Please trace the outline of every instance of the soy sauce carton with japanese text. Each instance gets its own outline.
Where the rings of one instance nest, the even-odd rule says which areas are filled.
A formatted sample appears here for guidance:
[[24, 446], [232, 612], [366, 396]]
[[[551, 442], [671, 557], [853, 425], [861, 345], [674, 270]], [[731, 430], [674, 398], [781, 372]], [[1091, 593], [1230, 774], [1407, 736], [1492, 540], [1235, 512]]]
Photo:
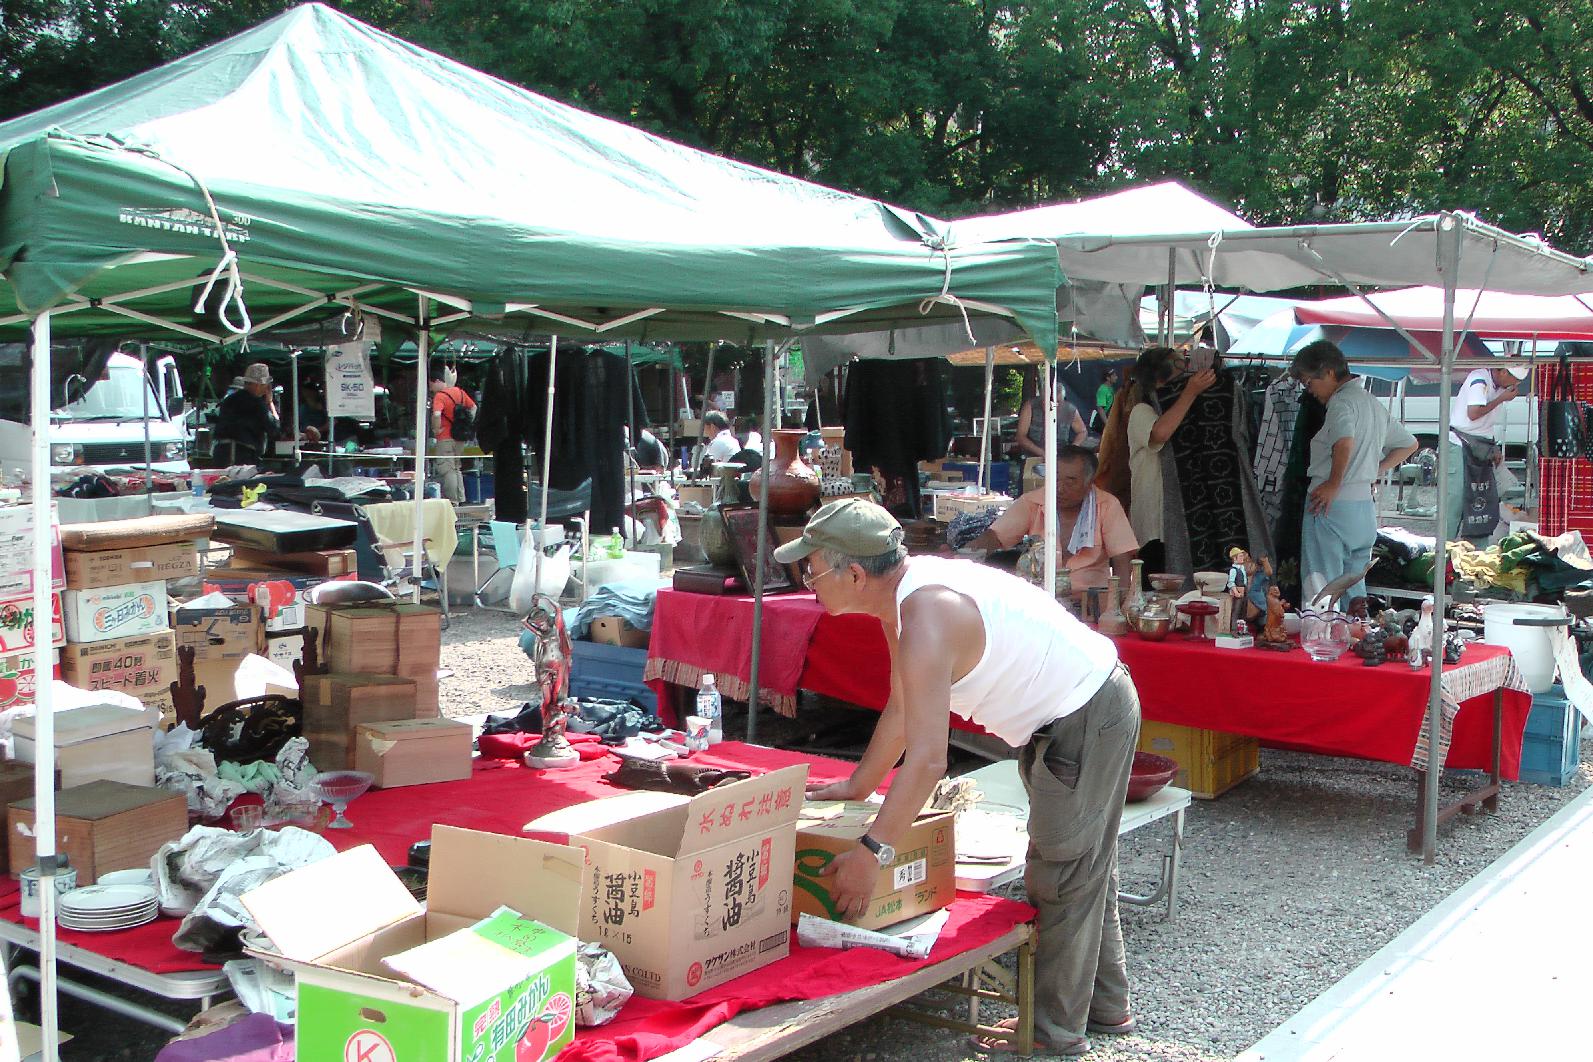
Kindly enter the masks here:
[[[802, 764], [715, 788], [692, 798], [639, 801], [616, 797], [637, 812], [618, 819], [598, 801], [559, 812], [573, 844], [581, 848], [586, 872], [580, 939], [601, 944], [614, 953], [638, 995], [665, 1000], [681, 1000], [784, 957], [789, 953], [796, 818], [803, 802], [807, 768]], [[570, 815], [584, 809], [595, 826], [581, 828]]]

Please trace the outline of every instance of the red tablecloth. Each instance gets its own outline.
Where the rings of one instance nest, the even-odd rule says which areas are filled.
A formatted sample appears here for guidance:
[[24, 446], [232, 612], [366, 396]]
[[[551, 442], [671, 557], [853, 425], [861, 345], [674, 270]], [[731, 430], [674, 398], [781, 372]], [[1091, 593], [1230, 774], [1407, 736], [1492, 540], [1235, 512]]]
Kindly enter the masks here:
[[[560, 1058], [602, 1062], [647, 1059], [684, 1045], [741, 1011], [780, 1002], [837, 994], [885, 981], [992, 941], [1034, 915], [1026, 904], [963, 893], [953, 905], [950, 920], [929, 960], [914, 962], [863, 949], [841, 952], [830, 949], [804, 949], [793, 940], [790, 957], [679, 1004], [634, 998], [611, 1025], [584, 1032]], [[618, 763], [612, 755], [557, 772], [534, 772], [501, 761], [480, 763], [470, 780], [368, 792], [348, 807], [353, 828], [325, 833], [340, 850], [369, 842], [392, 864], [403, 865], [412, 842], [429, 838], [432, 823], [517, 835], [526, 822], [573, 803], [623, 792], [601, 780]], [[170, 943], [178, 921], [162, 918], [143, 927], [95, 935], [62, 930], [60, 940], [157, 973], [214, 968]], [[849, 776], [853, 764], [727, 741], [693, 757], [694, 764], [767, 770], [807, 762], [812, 780], [833, 781]], [[37, 928], [36, 920], [20, 918], [18, 884], [6, 879], [0, 887], [0, 918]]]
[[[859, 615], [830, 616], [810, 593], [772, 595], [764, 599], [764, 650], [760, 658], [760, 700], [788, 715], [794, 714], [797, 690], [805, 689], [879, 711], [889, 698], [889, 657], [883, 631], [875, 617]], [[752, 604], [751, 596], [720, 596], [662, 590], [658, 592], [645, 677], [665, 704], [664, 682], [695, 687], [702, 672], [714, 672], [722, 691], [744, 700], [750, 675], [750, 640]], [[724, 672], [736, 677], [741, 695], [730, 694], [721, 676]]]
[[[1331, 663], [1312, 661], [1303, 651], [1223, 650], [1210, 643], [1172, 639], [1161, 643], [1126, 637], [1118, 642], [1119, 655], [1132, 671], [1145, 719], [1256, 736], [1266, 742], [1308, 751], [1409, 765], [1416, 756], [1429, 700], [1430, 670], [1414, 671], [1401, 662], [1369, 667], [1351, 654]], [[1489, 768], [1493, 718], [1491, 692], [1460, 701], [1445, 765], [1458, 768]], [[1502, 772], [1510, 780], [1518, 776], [1523, 732], [1531, 704], [1530, 693], [1507, 688], [1504, 694]], [[1509, 656], [1506, 648], [1477, 644], [1468, 647], [1458, 669]]]

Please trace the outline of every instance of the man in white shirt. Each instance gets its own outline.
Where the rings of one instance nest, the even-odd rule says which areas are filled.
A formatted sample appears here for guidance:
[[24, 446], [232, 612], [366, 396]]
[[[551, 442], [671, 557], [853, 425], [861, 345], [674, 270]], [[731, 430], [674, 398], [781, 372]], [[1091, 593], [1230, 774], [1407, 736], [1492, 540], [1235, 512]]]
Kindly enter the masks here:
[[[1347, 575], [1367, 571], [1378, 526], [1372, 485], [1381, 474], [1396, 466], [1417, 449], [1417, 439], [1353, 378], [1343, 353], [1329, 340], [1306, 345], [1295, 357], [1290, 370], [1312, 396], [1328, 407], [1323, 425], [1312, 438], [1309, 449], [1309, 492], [1302, 533], [1302, 560], [1303, 608], [1316, 598], [1327, 584]], [[1366, 593], [1363, 579], [1344, 592], [1345, 601]]]
[[[1468, 374], [1451, 405], [1448, 464], [1446, 476], [1447, 509], [1450, 514], [1446, 531], [1450, 538], [1466, 538], [1478, 545], [1485, 545], [1498, 518], [1498, 490], [1488, 490], [1488, 479], [1498, 474], [1485, 468], [1479, 458], [1493, 444], [1488, 459], [1495, 471], [1503, 464], [1503, 451], [1499, 444], [1499, 422], [1504, 415], [1504, 404], [1518, 396], [1518, 384], [1526, 379], [1529, 370], [1524, 367], [1478, 368]], [[1467, 527], [1468, 499], [1475, 499], [1485, 511], [1476, 513]], [[1468, 445], [1478, 455], [1468, 475], [1466, 456]]]
[[[873, 615], [882, 624], [892, 667], [891, 693], [863, 758], [847, 781], [810, 787], [811, 800], [865, 800], [900, 761], [885, 800], [857, 847], [839, 853], [823, 872], [841, 918], [866, 912], [882, 869], [896, 861], [895, 848], [946, 770], [950, 717], [955, 712], [1020, 750], [1019, 771], [1029, 796], [1029, 845], [1025, 881], [1028, 900], [1038, 909], [1034, 988], [1035, 1051], [1071, 1057], [1090, 1051], [1089, 1034], [1122, 1035], [1136, 1030], [1117, 903], [1117, 835], [1141, 719], [1137, 692], [1110, 639], [1086, 627], [1043, 590], [1004, 572], [966, 561], [929, 556], [908, 557], [898, 521], [874, 503], [849, 499], [826, 504], [809, 520], [800, 538], [775, 550], [776, 562], [801, 564], [804, 582], [828, 613]], [[979, 1037], [981, 1049], [1012, 1052], [1020, 1040], [1015, 1019], [1006, 1020], [997, 1034]]]
[[758, 430], [758, 419], [749, 415], [738, 420], [737, 426], [742, 436], [741, 449], [756, 451], [761, 454], [763, 449], [763, 443], [761, 434]]
[[704, 437], [706, 441], [704, 455], [708, 461], [716, 464], [730, 461], [742, 448], [730, 427], [729, 420], [723, 412], [713, 409], [704, 415], [703, 422]]

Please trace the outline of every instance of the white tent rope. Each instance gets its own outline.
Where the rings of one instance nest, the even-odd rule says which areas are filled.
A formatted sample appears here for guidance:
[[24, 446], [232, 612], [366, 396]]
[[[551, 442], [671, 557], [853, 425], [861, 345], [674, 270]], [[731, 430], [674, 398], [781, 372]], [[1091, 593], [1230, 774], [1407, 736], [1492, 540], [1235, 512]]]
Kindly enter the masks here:
[[921, 301], [918, 308], [921, 315], [927, 315], [931, 307], [937, 303], [948, 303], [954, 305], [960, 312], [970, 344], [977, 344], [967, 309], [962, 300], [950, 292], [952, 276], [951, 244], [942, 238], [925, 236], [923, 241], [930, 249], [931, 255], [940, 254], [943, 258], [943, 280], [942, 289], [938, 296], [929, 297]]
[[1210, 252], [1206, 268], [1203, 272], [1203, 287], [1208, 303], [1208, 320], [1212, 327], [1212, 346], [1216, 346], [1217, 339], [1216, 334], [1217, 312], [1215, 306], [1214, 278], [1215, 270], [1215, 261], [1218, 249], [1223, 239], [1223, 234], [1220, 230], [1212, 233], [1207, 243]]
[[[253, 327], [243, 296], [243, 282], [239, 272], [237, 254], [230, 246], [214, 199], [206, 183], [192, 171], [165, 157], [153, 148], [126, 144], [112, 137], [85, 138], [57, 128], [49, 131], [87, 147], [104, 150], [118, 150], [141, 156], [168, 166], [187, 177], [199, 191], [205, 201], [222, 254], [209, 276], [193, 307], [195, 313], [202, 314], [212, 291], [225, 273], [226, 283], [216, 315], [222, 326], [235, 335], [247, 336]], [[238, 324], [228, 314], [236, 307]]]

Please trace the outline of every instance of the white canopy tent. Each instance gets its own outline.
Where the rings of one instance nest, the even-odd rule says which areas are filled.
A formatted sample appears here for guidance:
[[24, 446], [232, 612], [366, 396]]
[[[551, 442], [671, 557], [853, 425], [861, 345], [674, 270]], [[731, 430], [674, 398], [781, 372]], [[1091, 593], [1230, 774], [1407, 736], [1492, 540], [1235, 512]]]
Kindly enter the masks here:
[[[1443, 212], [1406, 221], [1284, 227], [1153, 236], [1077, 236], [1056, 240], [1065, 275], [1121, 284], [1181, 284], [1269, 293], [1308, 284], [1337, 283], [1365, 300], [1364, 287], [1433, 286], [1441, 292], [1437, 330], [1442, 332], [1439, 423], [1448, 423], [1457, 333], [1465, 328], [1455, 317], [1468, 309], [1456, 299], [1459, 289], [1534, 295], [1579, 295], [1593, 292], [1593, 261], [1558, 252], [1537, 238], [1514, 235], [1460, 212]], [[1431, 763], [1424, 779], [1421, 851], [1429, 865], [1435, 859], [1440, 764]], [[1441, 710], [1440, 668], [1432, 668], [1427, 724], [1428, 748], [1439, 748]], [[1442, 660], [1445, 602], [1444, 565], [1435, 565], [1433, 593], [1438, 621], [1434, 630], [1433, 659]], [[1446, 527], [1446, 497], [1439, 492], [1435, 526]], [[1448, 448], [1439, 448], [1439, 481], [1447, 474]], [[1400, 325], [1375, 309], [1371, 310], [1391, 328]]]

